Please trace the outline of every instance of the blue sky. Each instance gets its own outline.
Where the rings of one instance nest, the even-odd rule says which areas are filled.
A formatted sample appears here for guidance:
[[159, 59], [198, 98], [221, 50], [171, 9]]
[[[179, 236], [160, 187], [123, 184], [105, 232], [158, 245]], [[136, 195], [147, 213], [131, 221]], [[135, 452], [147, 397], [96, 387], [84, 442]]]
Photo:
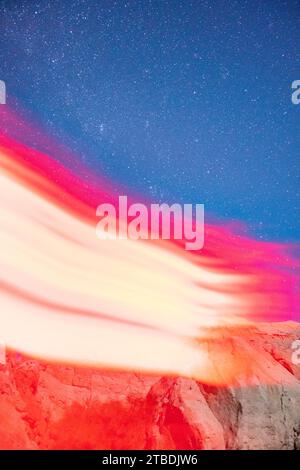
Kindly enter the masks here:
[[170, 0], [94, 1], [1, 1], [1, 79], [6, 81], [8, 103], [27, 109], [49, 132], [77, 152], [82, 160], [95, 171], [146, 196], [152, 201], [191, 203], [204, 203], [207, 212], [222, 220], [240, 220], [248, 224], [250, 232], [262, 239], [270, 240], [297, 241], [300, 236], [300, 144], [300, 107], [291, 103], [291, 83], [300, 77], [300, 1], [188, 1]]

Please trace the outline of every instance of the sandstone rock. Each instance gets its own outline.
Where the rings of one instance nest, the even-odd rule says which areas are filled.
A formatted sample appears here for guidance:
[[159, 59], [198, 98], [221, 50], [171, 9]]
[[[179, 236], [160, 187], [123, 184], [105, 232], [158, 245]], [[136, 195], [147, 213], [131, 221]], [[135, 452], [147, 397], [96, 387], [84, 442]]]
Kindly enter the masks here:
[[[192, 379], [149, 375], [125, 372], [113, 372], [62, 365], [48, 364], [11, 352], [7, 356], [7, 364], [0, 366], [0, 449], [218, 449], [300, 449], [300, 367], [291, 362], [291, 343], [300, 337], [300, 326], [295, 323], [278, 324], [261, 324], [242, 330], [229, 330], [224, 333], [224, 342], [230, 346], [225, 355], [226, 360], [236, 359], [243, 365], [233, 382], [223, 386], [200, 383]], [[224, 365], [220, 345], [208, 344], [212, 362], [218, 358], [215, 367], [222, 374]]]

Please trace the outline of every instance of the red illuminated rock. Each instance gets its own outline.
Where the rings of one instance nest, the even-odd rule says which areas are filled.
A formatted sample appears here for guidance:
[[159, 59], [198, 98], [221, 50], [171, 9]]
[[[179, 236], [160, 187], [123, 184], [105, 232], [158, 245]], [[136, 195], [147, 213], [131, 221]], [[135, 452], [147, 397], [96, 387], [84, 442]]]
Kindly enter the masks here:
[[[149, 376], [135, 373], [107, 372], [91, 369], [49, 364], [26, 358], [12, 352], [7, 355], [7, 364], [0, 366], [0, 449], [220, 449], [289, 449], [300, 448], [300, 367], [292, 362], [292, 342], [300, 337], [300, 325], [295, 323], [281, 323], [248, 328], [244, 333], [228, 331], [223, 334], [230, 336], [231, 352], [234, 356], [252, 357], [251, 366], [236, 378], [236, 383], [221, 387], [200, 383], [190, 379], [182, 378]], [[219, 352], [217, 368], [222, 369]]]

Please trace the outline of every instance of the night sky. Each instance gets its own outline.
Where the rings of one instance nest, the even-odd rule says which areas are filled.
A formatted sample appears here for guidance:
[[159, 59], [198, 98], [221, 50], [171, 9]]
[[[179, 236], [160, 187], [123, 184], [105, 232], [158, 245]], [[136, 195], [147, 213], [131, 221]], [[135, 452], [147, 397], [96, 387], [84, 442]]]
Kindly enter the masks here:
[[[1, 1], [0, 78], [6, 82], [8, 105], [18, 109], [24, 109], [54, 137], [68, 146], [94, 171], [145, 196], [154, 202], [204, 203], [206, 211], [221, 220], [238, 220], [247, 223], [251, 233], [264, 240], [296, 241], [300, 239], [300, 106], [293, 105], [291, 99], [291, 83], [300, 78], [300, 1], [241, 1], [135, 0], [129, 1], [93, 0], [13, 1]], [[32, 137], [31, 147], [38, 146]]]

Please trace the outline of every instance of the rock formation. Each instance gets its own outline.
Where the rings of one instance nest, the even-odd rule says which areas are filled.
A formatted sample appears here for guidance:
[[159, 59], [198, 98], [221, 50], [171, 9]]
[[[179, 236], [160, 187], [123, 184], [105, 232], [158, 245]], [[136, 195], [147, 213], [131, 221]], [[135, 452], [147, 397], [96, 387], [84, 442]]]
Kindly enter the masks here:
[[234, 354], [238, 356], [244, 352], [257, 358], [257, 367], [236, 378], [236, 383], [225, 386], [211, 385], [180, 377], [162, 377], [125, 372], [112, 372], [52, 364], [30, 359], [12, 351], [8, 352], [6, 365], [0, 365], [0, 449], [300, 449], [300, 366], [292, 364], [292, 344], [295, 339], [300, 339], [300, 324], [290, 323], [263, 324], [247, 329], [247, 335], [230, 335]]

